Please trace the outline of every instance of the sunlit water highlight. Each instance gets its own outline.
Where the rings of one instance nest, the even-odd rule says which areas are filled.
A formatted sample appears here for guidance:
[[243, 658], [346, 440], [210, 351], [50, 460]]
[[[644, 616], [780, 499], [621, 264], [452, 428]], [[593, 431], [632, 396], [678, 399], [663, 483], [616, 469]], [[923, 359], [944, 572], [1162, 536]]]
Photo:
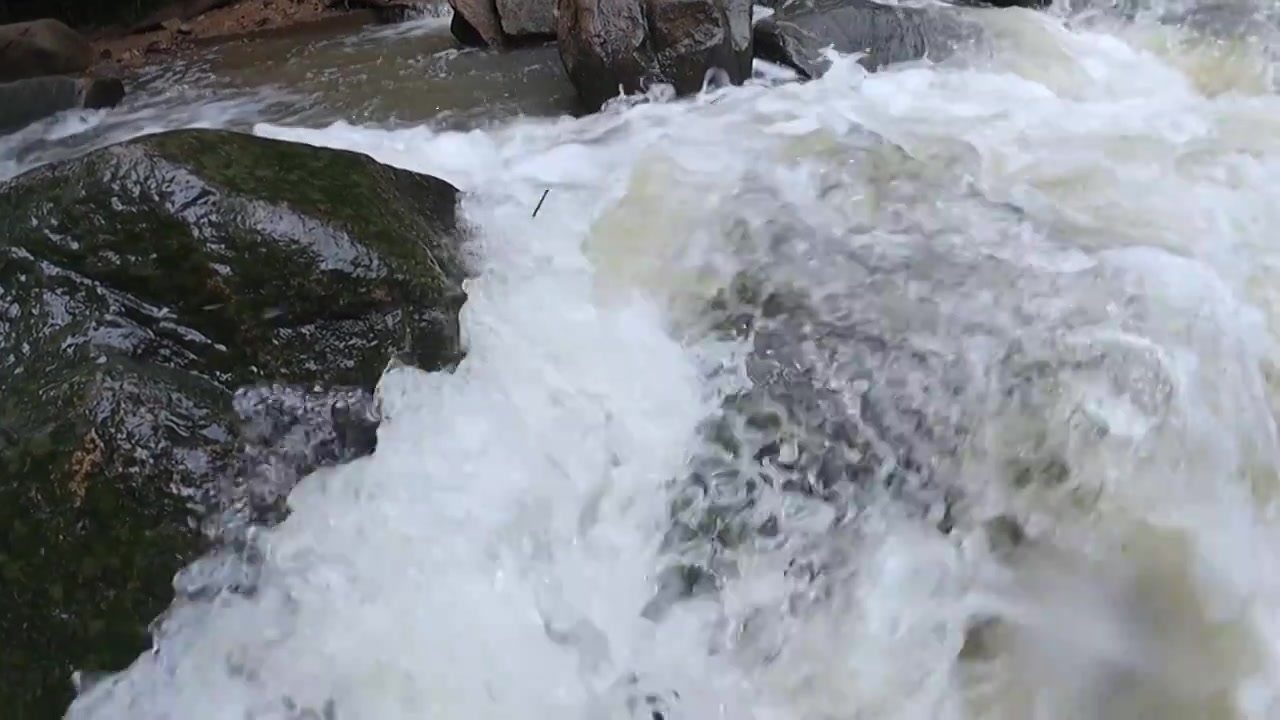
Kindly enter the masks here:
[[[465, 189], [476, 271], [463, 317], [468, 357], [452, 374], [391, 369], [379, 385], [385, 415], [375, 456], [307, 478], [292, 494], [289, 519], [256, 535], [265, 557], [255, 593], [175, 606], [161, 624], [155, 647], [125, 672], [90, 688], [70, 710], [70, 718], [699, 718], [819, 719], [840, 718], [1280, 718], [1280, 530], [1275, 513], [1280, 465], [1275, 426], [1280, 216], [1280, 112], [1265, 46], [1230, 51], [1152, 24], [1075, 23], [1022, 11], [988, 12], [993, 41], [986, 55], [868, 75], [847, 61], [813, 84], [729, 89], [681, 103], [648, 103], [586, 119], [524, 119], [482, 132], [256, 125], [257, 134], [361, 151], [387, 163], [438, 175]], [[688, 490], [691, 468], [718, 453], [705, 427], [772, 362], [865, 421], [841, 459], [879, 479], [905, 477], [897, 491], [836, 486], [828, 495], [765, 483], [742, 514], [772, 517], [771, 532], [712, 552], [706, 538], [671, 547], [672, 499]], [[662, 568], [702, 552], [726, 567], [715, 590], [650, 613]], [[813, 447], [834, 448], [837, 439], [797, 422], [782, 426], [761, 476], [793, 478]], [[735, 335], [717, 308], [742, 279], [792, 300], [730, 307], [750, 315], [754, 336]], [[800, 402], [765, 387], [768, 402]]]

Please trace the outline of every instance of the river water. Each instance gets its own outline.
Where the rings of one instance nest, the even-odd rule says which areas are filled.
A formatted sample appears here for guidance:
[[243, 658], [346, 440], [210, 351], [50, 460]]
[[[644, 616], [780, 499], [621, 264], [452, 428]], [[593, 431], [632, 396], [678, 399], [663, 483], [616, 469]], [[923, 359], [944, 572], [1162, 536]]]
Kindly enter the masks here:
[[[365, 152], [384, 162], [441, 176], [466, 191], [465, 216], [475, 226], [476, 275], [463, 314], [467, 359], [451, 374], [394, 368], [379, 385], [385, 421], [373, 456], [303, 481], [290, 498], [292, 514], [257, 536], [256, 592], [174, 605], [153, 649], [73, 705], [74, 719], [755, 718], [758, 720], [1280, 718], [1280, 105], [1265, 13], [1204, 13], [1177, 27], [1169, 15], [1195, 8], [978, 12], [993, 38], [975, 54], [868, 75], [844, 59], [808, 85], [756, 82], [681, 102], [649, 102], [583, 119], [557, 117], [550, 65], [505, 66], [489, 91], [423, 84], [414, 93], [391, 81], [409, 70], [460, 61], [428, 20], [398, 36], [360, 37], [303, 53], [351, 52], [352, 63], [317, 75], [301, 59], [236, 77], [233, 60], [217, 59], [169, 78], [115, 116], [65, 118], [4, 147], [7, 171], [141, 131], [191, 124], [238, 126], [268, 136]], [[665, 568], [699, 563], [715, 580], [655, 601]], [[446, 93], [399, 104], [370, 84], [406, 94]]]

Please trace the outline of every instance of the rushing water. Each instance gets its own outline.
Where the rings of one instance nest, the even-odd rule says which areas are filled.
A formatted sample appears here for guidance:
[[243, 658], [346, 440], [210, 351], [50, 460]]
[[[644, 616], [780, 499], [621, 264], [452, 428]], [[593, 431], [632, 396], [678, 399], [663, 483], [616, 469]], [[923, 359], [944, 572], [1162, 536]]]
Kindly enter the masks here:
[[[384, 419], [375, 456], [310, 476], [293, 490], [289, 519], [256, 535], [255, 591], [174, 604], [152, 649], [126, 671], [87, 690], [69, 712], [77, 719], [467, 718], [916, 719], [1280, 718], [1280, 454], [1274, 417], [1280, 325], [1280, 116], [1268, 39], [1215, 34], [1211, 23], [1171, 28], [1146, 14], [1078, 11], [1074, 20], [1014, 10], [982, 13], [994, 41], [982, 54], [867, 75], [845, 60], [820, 82], [725, 89], [685, 102], [651, 102], [581, 120], [522, 118], [482, 130], [256, 124], [260, 134], [365, 152], [384, 162], [438, 175], [466, 190], [465, 215], [475, 228], [476, 270], [463, 316], [468, 358], [451, 374], [392, 368], [379, 384]], [[199, 118], [213, 125], [263, 112], [243, 99]], [[671, 567], [703, 567], [690, 592], [670, 593]], [[211, 582], [201, 562], [178, 583]]]

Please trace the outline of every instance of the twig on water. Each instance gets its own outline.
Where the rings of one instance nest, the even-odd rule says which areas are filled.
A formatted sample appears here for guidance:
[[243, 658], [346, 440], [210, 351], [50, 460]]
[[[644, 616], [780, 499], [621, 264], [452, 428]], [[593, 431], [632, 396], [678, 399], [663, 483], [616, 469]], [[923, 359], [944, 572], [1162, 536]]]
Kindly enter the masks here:
[[549, 193], [549, 188], [546, 188], [542, 194], [539, 201], [532, 214], [532, 217], [536, 217], [546, 198]]

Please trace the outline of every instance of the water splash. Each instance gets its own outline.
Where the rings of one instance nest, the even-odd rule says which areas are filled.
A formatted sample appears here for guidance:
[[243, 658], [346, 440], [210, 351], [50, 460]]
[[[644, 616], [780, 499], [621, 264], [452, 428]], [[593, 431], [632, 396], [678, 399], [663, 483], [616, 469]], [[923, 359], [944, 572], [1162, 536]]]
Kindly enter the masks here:
[[[154, 651], [82, 695], [70, 718], [522, 717], [965, 718], [1279, 717], [1280, 583], [1257, 570], [1280, 562], [1275, 405], [1276, 256], [1279, 102], [1270, 91], [1207, 80], [1136, 40], [1134, 26], [1075, 28], [1048, 16], [989, 13], [992, 48], [943, 66], [915, 65], [870, 76], [843, 61], [818, 83], [718, 89], [690, 102], [647, 102], [585, 119], [527, 119], [482, 132], [257, 126], [259, 134], [357, 150], [389, 163], [439, 175], [466, 190], [483, 262], [462, 317], [468, 358], [451, 374], [393, 369], [378, 387], [383, 416], [375, 455], [305, 478], [290, 495], [288, 520], [251, 535], [261, 562], [252, 589], [176, 605], [161, 622]], [[1225, 62], [1205, 71], [1234, 75], [1244, 66]]]

